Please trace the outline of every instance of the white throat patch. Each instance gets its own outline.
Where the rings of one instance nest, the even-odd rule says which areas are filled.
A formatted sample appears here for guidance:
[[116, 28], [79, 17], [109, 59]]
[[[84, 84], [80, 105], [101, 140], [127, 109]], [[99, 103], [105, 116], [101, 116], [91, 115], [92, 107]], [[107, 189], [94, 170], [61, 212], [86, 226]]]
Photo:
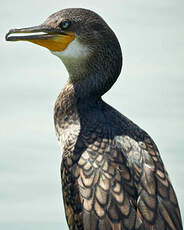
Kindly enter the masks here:
[[64, 51], [60, 51], [54, 52], [51, 51], [52, 53], [62, 59], [64, 58], [68, 59], [73, 58], [71, 59], [76, 59], [86, 57], [89, 53], [89, 48], [86, 46], [80, 43], [77, 39], [76, 37], [66, 48]]

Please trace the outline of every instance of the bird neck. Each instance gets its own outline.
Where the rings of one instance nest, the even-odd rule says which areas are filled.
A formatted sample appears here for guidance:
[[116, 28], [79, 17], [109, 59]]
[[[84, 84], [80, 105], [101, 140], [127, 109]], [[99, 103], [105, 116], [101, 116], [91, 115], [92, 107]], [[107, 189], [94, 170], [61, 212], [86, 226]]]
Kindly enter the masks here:
[[69, 83], [73, 84], [75, 99], [79, 101], [89, 101], [89, 102], [98, 100], [104, 94], [110, 89], [117, 79], [121, 71], [122, 65], [122, 55], [119, 43], [113, 44], [108, 43], [95, 54], [97, 55], [92, 55], [78, 65], [74, 65], [69, 71]]
[[[89, 92], [86, 86], [80, 84], [74, 84], [69, 81], [67, 83], [59, 95], [56, 101], [55, 107], [55, 111], [58, 109], [62, 111], [62, 116], [73, 116], [74, 113], [77, 113], [82, 110], [83, 111], [90, 110], [90, 107], [94, 107], [99, 102], [97, 101], [101, 101], [101, 97], [93, 97], [89, 96]], [[88, 92], [85, 91], [87, 90]]]
[[100, 49], [87, 57], [79, 59], [80, 60], [72, 59], [68, 60], [62, 57], [62, 61], [63, 61], [68, 71], [69, 75], [69, 80], [63, 90], [60, 94], [58, 98], [59, 104], [65, 114], [71, 114], [74, 107], [79, 108], [86, 108], [90, 109], [90, 104], [92, 108], [96, 104], [101, 100], [101, 96], [107, 92], [110, 89], [117, 79], [120, 73], [122, 65], [122, 55], [120, 46], [117, 40], [115, 43], [113, 39], [104, 44]]

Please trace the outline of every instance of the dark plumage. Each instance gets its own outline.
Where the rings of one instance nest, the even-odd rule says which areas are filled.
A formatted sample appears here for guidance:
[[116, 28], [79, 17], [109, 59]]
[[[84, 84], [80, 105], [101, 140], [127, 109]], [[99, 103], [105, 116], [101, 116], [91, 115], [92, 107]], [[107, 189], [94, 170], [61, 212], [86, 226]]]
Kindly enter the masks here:
[[[70, 32], [75, 33], [75, 38], [64, 51], [52, 52], [62, 59], [69, 73], [69, 78], [68, 82], [58, 97], [55, 105], [54, 118], [57, 136], [61, 147], [62, 155], [61, 174], [63, 194], [66, 216], [70, 230], [133, 230], [137, 229], [152, 230], [182, 230], [182, 225], [180, 213], [175, 194], [157, 148], [155, 144], [148, 134], [131, 121], [102, 100], [101, 96], [110, 89], [120, 74], [122, 63], [122, 57], [120, 45], [115, 35], [102, 18], [92, 11], [81, 9], [65, 9], [50, 16], [42, 26], [42, 31], [53, 31], [59, 34]], [[80, 49], [73, 52], [71, 47], [77, 42]], [[71, 22], [63, 25], [70, 27], [61, 30], [61, 21]], [[13, 40], [18, 38], [8, 38], [9, 34], [19, 30], [11, 30], [6, 39]], [[38, 31], [40, 27], [33, 30]]]

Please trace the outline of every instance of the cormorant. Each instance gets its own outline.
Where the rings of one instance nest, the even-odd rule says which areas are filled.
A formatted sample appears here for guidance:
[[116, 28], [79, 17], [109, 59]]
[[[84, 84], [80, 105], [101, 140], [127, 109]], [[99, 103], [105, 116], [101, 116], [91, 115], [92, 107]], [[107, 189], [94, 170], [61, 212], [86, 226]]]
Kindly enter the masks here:
[[[6, 41], [28, 41], [46, 47], [63, 61], [69, 74], [69, 80], [59, 95], [55, 104], [54, 119], [56, 131], [62, 154], [61, 174], [63, 195], [66, 217], [70, 230], [160, 230], [182, 230], [182, 223], [178, 203], [171, 183], [160, 156], [158, 149], [149, 135], [139, 127], [102, 100], [102, 95], [106, 93], [116, 81], [120, 73], [122, 65], [122, 55], [119, 43], [114, 33], [100, 16], [89, 10], [76, 8], [62, 10], [52, 15], [41, 25], [28, 28], [10, 30], [6, 37]], [[35, 33], [31, 35], [17, 36], [10, 36], [14, 33]]]

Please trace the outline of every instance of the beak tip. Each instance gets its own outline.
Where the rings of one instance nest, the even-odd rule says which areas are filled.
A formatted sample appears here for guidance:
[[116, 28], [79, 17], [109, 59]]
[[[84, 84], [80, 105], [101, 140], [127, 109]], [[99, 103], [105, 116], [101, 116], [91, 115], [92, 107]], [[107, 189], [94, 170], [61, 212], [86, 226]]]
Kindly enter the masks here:
[[5, 36], [5, 40], [8, 41], [9, 41], [9, 37], [8, 37], [10, 33], [10, 30]]
[[10, 29], [6, 35], [5, 36], [5, 40], [7, 41], [11, 41], [9, 40], [9, 36], [13, 31], [15, 29]]
[[12, 41], [14, 40], [10, 38], [12, 37], [9, 37], [10, 34], [15, 33], [17, 29], [10, 29], [6, 35], [5, 36], [5, 40], [8, 41]]

